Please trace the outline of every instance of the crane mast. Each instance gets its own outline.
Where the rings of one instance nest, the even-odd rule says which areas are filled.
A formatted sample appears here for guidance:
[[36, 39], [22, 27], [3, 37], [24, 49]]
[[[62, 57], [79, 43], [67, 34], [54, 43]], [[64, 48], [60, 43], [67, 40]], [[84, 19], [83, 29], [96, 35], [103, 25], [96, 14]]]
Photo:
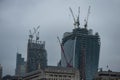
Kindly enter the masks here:
[[82, 48], [81, 51], [81, 61], [80, 59], [81, 63], [80, 71], [81, 75], [81, 80], [86, 80], [86, 76], [85, 72], [87, 72], [85, 70], [86, 66], [85, 65], [86, 59], [85, 55], [86, 56], [85, 48]]
[[83, 21], [85, 21], [85, 23], [84, 27], [87, 28], [88, 24], [89, 14], [90, 16], [90, 10], [91, 6], [90, 5], [88, 9], [87, 18]]
[[29, 32], [30, 34], [29, 37], [31, 41], [34, 37], [35, 34], [36, 38], [36, 43], [39, 39], [39, 33], [38, 29], [41, 27], [39, 25], [37, 28], [33, 28], [33, 33], [30, 29]]
[[77, 18], [75, 18], [73, 12], [71, 8], [69, 8], [73, 18], [74, 22], [74, 26], [75, 28], [79, 28], [80, 23], [79, 20], [80, 11], [80, 7], [78, 7], [78, 14]]

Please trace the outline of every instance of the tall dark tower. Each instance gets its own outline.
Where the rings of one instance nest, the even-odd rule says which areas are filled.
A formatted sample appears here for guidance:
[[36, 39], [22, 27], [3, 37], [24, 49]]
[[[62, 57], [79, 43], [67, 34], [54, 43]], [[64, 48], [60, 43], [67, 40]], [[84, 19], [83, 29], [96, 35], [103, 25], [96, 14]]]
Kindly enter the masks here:
[[24, 61], [24, 57], [23, 59], [21, 54], [17, 52], [16, 59], [16, 64], [15, 75], [18, 76], [23, 76], [24, 75], [26, 70], [25, 71], [26, 66], [26, 62]]
[[[84, 26], [84, 28], [79, 27], [79, 24], [78, 26], [74, 28], [72, 32], [65, 32], [63, 37], [61, 45], [62, 45], [62, 48], [61, 53], [62, 51], [61, 58], [61, 66], [66, 67], [73, 67], [79, 69], [81, 76], [80, 74], [81, 79], [86, 80], [92, 80], [96, 72], [97, 72], [99, 61], [100, 44], [100, 38], [98, 33], [93, 34], [92, 29], [87, 29], [87, 20]], [[75, 21], [74, 24], [77, 24]], [[71, 11], [72, 13], [72, 10]]]
[[2, 67], [0, 63], [0, 80], [2, 80]]
[[40, 36], [36, 35], [36, 40], [33, 40], [34, 33], [35, 35], [37, 33], [37, 29], [35, 29], [33, 34], [31, 33], [30, 33], [28, 41], [27, 52], [27, 73], [37, 70], [39, 67], [39, 65], [42, 69], [46, 67], [47, 65], [47, 53], [45, 47], [45, 41], [39, 41], [39, 37]]

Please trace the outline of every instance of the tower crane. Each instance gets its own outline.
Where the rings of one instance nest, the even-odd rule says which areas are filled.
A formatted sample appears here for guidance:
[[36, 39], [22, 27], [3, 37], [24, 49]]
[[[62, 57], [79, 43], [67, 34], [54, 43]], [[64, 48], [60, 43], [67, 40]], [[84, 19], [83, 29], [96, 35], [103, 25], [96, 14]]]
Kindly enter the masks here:
[[80, 22], [79, 21], [80, 11], [80, 7], [78, 7], [78, 14], [76, 22], [78, 23], [76, 23], [79, 28]]
[[32, 41], [33, 35], [31, 31], [30, 29], [29, 32], [30, 34], [29, 37]]
[[39, 40], [39, 32], [37, 32], [36, 35], [36, 41]]
[[58, 36], [57, 38], [61, 47], [61, 50], [65, 59], [65, 61], [67, 65], [67, 67], [72, 67], [70, 63], [72, 60], [72, 58], [68, 63], [67, 57], [66, 57], [64, 49], [62, 43], [61, 44], [60, 40]]
[[85, 23], [84, 27], [87, 28], [88, 24], [89, 14], [90, 16], [90, 10], [91, 6], [90, 5], [88, 9], [87, 18], [83, 21], [85, 21]]
[[36, 41], [39, 40], [39, 34], [38, 29], [40, 28], [40, 24], [37, 28], [33, 28], [33, 31], [34, 29], [33, 34], [30, 29], [29, 31], [30, 34], [29, 37], [31, 40], [33, 39], [35, 34], [36, 34]]
[[73, 12], [71, 8], [69, 8], [73, 18], [74, 22], [75, 29], [77, 27], [78, 29], [80, 24], [79, 20], [80, 8], [79, 6], [78, 8], [78, 15], [76, 19], [75, 18]]

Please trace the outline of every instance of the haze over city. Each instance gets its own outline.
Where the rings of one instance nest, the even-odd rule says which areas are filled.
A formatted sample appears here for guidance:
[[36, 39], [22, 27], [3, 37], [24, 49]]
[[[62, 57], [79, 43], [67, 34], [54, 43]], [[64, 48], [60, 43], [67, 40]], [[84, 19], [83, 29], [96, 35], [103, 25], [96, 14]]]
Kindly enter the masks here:
[[13, 75], [15, 71], [16, 59], [16, 53], [18, 52], [22, 54], [25, 59], [26, 59], [27, 51], [27, 44], [28, 40], [29, 30], [40, 25], [40, 40], [46, 42], [46, 48], [48, 55], [48, 65], [57, 65], [60, 59], [61, 53], [60, 47], [57, 38], [58, 35], [61, 39], [62, 37], [64, 32], [71, 32], [74, 27], [73, 24], [73, 19], [69, 10], [70, 6], [73, 10], [74, 14], [77, 15], [77, 10], [80, 5], [80, 23], [81, 23], [80, 27], [83, 27], [84, 23], [84, 19], [86, 18], [87, 12], [89, 5], [91, 6], [91, 11], [88, 23], [88, 29], [93, 29], [93, 33], [98, 32], [100, 36], [101, 40], [100, 58], [99, 63], [99, 67], [101, 67], [105, 70], [107, 70], [106, 66], [108, 65], [111, 70], [120, 72], [120, 43], [119, 45], [120, 37], [120, 26], [120, 21], [119, 17], [120, 12], [119, 7], [120, 9], [120, 1], [118, 0], [0, 0], [0, 52], [0, 63], [3, 67], [3, 75], [9, 74]]

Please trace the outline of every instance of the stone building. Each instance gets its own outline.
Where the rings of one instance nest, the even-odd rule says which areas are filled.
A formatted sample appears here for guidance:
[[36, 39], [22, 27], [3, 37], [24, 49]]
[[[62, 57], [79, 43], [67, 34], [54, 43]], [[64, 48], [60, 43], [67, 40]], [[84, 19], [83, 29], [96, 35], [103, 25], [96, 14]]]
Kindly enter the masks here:
[[96, 75], [94, 79], [95, 80], [120, 80], [120, 72], [114, 72], [110, 70], [106, 71], [99, 71]]
[[41, 69], [37, 70], [26, 74], [23, 78], [23, 80], [80, 80], [79, 73], [78, 69], [72, 68], [57, 67], [55, 66], [49, 66], [44, 69], [45, 70]]

